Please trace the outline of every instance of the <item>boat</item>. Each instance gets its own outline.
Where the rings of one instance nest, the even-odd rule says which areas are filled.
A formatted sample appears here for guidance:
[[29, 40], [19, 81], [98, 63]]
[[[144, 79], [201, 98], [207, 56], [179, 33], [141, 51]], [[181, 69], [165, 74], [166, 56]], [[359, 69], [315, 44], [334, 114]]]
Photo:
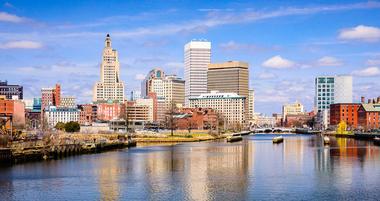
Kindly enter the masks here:
[[324, 144], [330, 144], [330, 138], [326, 136], [323, 137]]
[[374, 140], [374, 144], [380, 146], [380, 138], [378, 137], [376, 137], [372, 140]]
[[274, 142], [272, 143], [282, 143], [283, 141], [283, 137], [281, 136], [276, 136], [278, 137], [274, 137], [272, 141]]
[[241, 141], [243, 139], [242, 136], [229, 136], [227, 137], [226, 138], [227, 142], [234, 142]]

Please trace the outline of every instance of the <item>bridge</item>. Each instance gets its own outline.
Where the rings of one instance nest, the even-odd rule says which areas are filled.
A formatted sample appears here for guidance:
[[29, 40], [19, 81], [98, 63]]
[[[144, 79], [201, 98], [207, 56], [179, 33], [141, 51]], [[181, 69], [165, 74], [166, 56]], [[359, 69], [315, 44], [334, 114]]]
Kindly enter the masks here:
[[252, 132], [255, 133], [291, 133], [295, 132], [295, 129], [291, 128], [279, 127], [276, 127], [272, 128], [256, 128], [252, 129]]

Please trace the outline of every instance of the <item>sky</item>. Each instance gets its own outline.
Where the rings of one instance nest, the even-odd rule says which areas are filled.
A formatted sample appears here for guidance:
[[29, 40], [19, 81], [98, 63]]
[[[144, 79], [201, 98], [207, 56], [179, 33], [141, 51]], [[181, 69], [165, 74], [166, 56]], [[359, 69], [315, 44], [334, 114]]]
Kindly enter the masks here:
[[224, 1], [220, 0], [194, 1], [157, 1], [149, 0], [132, 1], [58, 0], [54, 1], [0, 0], [0, 80], [7, 80], [11, 84], [20, 84], [24, 86], [24, 98], [29, 99], [40, 96], [41, 87], [51, 87], [56, 83], [60, 83], [64, 95], [75, 95], [78, 103], [91, 103], [93, 86], [100, 78], [100, 62], [106, 34], [110, 33], [113, 48], [119, 51], [121, 78], [125, 83], [127, 97], [132, 90], [139, 91], [141, 79], [154, 67], [160, 67], [168, 74], [175, 74], [183, 78], [183, 46], [192, 39], [206, 39], [212, 43], [212, 56], [211, 61], [215, 63], [236, 60], [248, 62], [250, 66], [250, 88], [255, 89], [255, 111], [267, 114], [279, 113], [283, 104], [299, 101], [305, 105], [307, 111], [312, 111], [314, 102], [314, 80], [316, 76], [327, 75], [353, 75], [354, 101], [359, 101], [361, 96], [372, 98], [380, 95], [380, 1], [351, 1], [347, 0], [327, 1], [267, 1]]

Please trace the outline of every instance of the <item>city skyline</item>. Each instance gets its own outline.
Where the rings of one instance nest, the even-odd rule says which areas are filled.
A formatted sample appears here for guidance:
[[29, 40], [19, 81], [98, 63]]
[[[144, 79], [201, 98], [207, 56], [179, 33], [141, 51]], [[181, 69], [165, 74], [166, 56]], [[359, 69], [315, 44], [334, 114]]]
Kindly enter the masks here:
[[[91, 6], [91, 2], [81, 3], [70, 1], [63, 11], [84, 14], [67, 16], [59, 14], [63, 2], [57, 2], [53, 5], [15, 1], [10, 2], [0, 1], [0, 28], [2, 28], [0, 46], [0, 78], [10, 83], [23, 85], [25, 99], [31, 99], [39, 96], [41, 88], [54, 85], [58, 81], [63, 87], [63, 93], [76, 96], [79, 103], [91, 102], [93, 85], [99, 78], [100, 57], [105, 35], [109, 33], [113, 40], [113, 45], [119, 52], [121, 78], [127, 86], [125, 94], [140, 88], [141, 81], [152, 68], [159, 67], [169, 74], [175, 74], [184, 79], [183, 46], [192, 39], [206, 39], [212, 43], [212, 52], [211, 63], [218, 63], [231, 60], [248, 61], [250, 68], [250, 87], [255, 90], [256, 111], [268, 114], [281, 111], [282, 104], [298, 100], [303, 103], [308, 111], [312, 110], [314, 102], [314, 80], [317, 76], [346, 74], [353, 75], [354, 102], [359, 102], [360, 96], [372, 97], [378, 95], [373, 93], [380, 85], [375, 81], [379, 78], [380, 52], [378, 48], [380, 37], [380, 22], [376, 21], [380, 16], [380, 2], [354, 1], [336, 2], [322, 1], [318, 4], [299, 3], [295, 5], [275, 2], [269, 7], [260, 3], [231, 3], [221, 2], [217, 5], [196, 2], [192, 4], [186, 3], [161, 4], [150, 2], [149, 8], [139, 4], [123, 3], [118, 8], [104, 14], [94, 12], [101, 8], [106, 9], [116, 3], [112, 1], [108, 3], [96, 2], [97, 6], [89, 13], [85, 7]], [[44, 9], [44, 14], [33, 10]], [[134, 10], [127, 10], [133, 6]]]

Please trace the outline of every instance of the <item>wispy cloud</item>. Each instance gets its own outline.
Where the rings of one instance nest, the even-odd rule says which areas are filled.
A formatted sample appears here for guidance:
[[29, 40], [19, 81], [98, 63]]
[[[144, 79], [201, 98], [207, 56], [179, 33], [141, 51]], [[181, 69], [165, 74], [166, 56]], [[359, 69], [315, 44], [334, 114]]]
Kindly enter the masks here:
[[21, 40], [19, 41], [10, 41], [3, 44], [0, 44], [0, 49], [39, 49], [43, 47], [42, 43], [34, 41]]
[[0, 22], [18, 23], [20, 23], [26, 21], [26, 18], [20, 17], [16, 15], [10, 14], [6, 12], [0, 12]]
[[365, 77], [371, 77], [378, 76], [380, 75], [380, 71], [379, 67], [369, 67], [361, 70], [353, 71], [352, 74], [356, 76]]
[[323, 57], [319, 59], [318, 58], [317, 65], [320, 66], [341, 66], [343, 64], [342, 61], [334, 57], [329, 56], [325, 56]]

